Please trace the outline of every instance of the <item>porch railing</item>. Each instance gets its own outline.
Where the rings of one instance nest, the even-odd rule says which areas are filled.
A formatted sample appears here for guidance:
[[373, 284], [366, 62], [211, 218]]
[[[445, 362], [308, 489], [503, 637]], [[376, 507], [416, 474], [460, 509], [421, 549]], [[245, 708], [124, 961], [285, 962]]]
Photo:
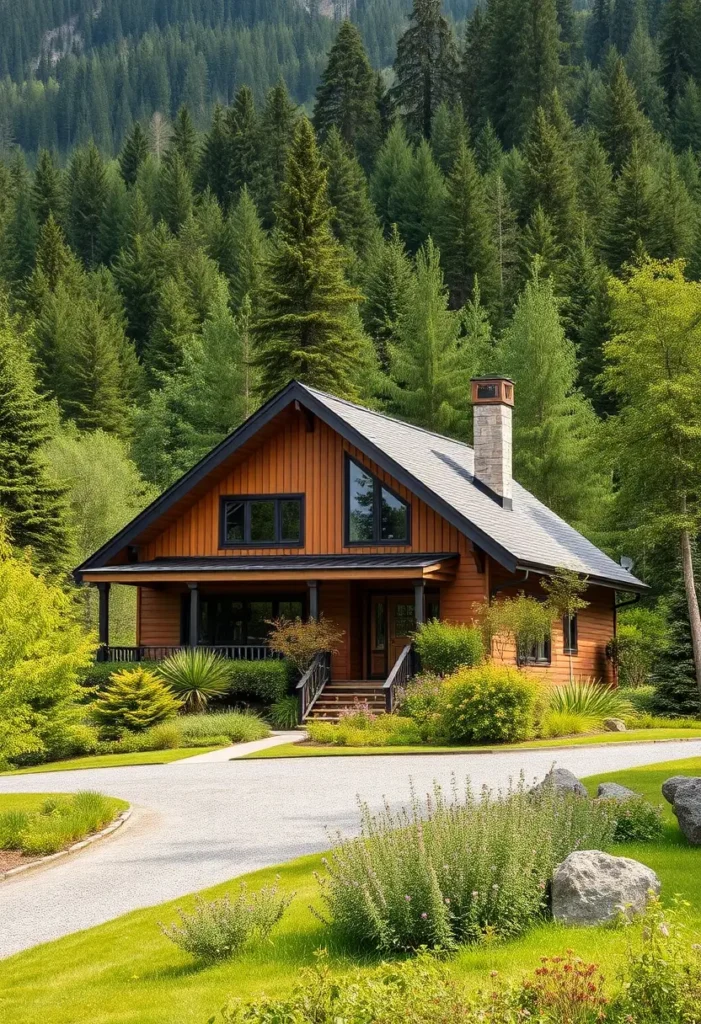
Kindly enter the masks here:
[[330, 679], [330, 671], [331, 657], [329, 652], [322, 652], [315, 656], [310, 666], [297, 685], [297, 689], [300, 699], [301, 722], [304, 722], [307, 718], [326, 684]]
[[415, 673], [415, 656], [411, 644], [404, 647], [396, 661], [383, 687], [385, 698], [386, 712], [390, 715], [393, 711], [396, 703], [397, 689], [404, 689]]
[[[110, 645], [101, 648], [98, 654], [98, 660], [130, 663], [142, 661], [160, 661], [179, 651], [190, 649], [185, 645], [165, 645], [116, 646]], [[229, 660], [259, 661], [280, 658], [281, 656], [266, 645], [198, 645], [200, 649], [215, 653]]]

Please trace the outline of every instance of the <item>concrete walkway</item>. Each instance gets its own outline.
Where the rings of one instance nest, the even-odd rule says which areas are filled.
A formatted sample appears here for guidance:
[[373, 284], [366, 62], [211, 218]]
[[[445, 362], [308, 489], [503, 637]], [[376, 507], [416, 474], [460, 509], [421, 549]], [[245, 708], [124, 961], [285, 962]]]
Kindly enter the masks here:
[[[186, 759], [188, 764], [199, 763], [215, 763], [229, 761], [269, 748], [289, 743], [294, 743], [304, 739], [307, 734], [303, 731], [289, 731], [285, 732], [273, 732], [269, 738], [237, 744], [191, 757]], [[178, 764], [177, 761], [170, 764]]]
[[460, 783], [469, 775], [475, 787], [504, 785], [523, 770], [527, 780], [543, 777], [555, 762], [582, 776], [656, 762], [701, 755], [701, 740], [660, 744], [579, 747], [566, 750], [513, 751], [488, 755], [379, 756], [248, 760], [197, 763], [192, 759], [161, 765], [73, 771], [0, 778], [0, 792], [67, 792], [90, 788], [128, 800], [135, 810], [131, 820], [111, 837], [56, 865], [0, 883], [0, 957], [105, 921], [137, 908], [158, 904], [244, 873], [329, 847], [329, 832], [356, 830], [358, 822], [357, 795], [378, 808], [385, 795], [395, 805], [408, 800], [412, 780], [419, 794], [429, 790], [435, 780], [449, 787], [453, 774]]

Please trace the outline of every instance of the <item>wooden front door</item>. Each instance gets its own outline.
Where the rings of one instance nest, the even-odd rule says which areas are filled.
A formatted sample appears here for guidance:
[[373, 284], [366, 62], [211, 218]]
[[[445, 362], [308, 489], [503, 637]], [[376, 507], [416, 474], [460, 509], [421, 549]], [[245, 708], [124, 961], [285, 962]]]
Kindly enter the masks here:
[[410, 634], [415, 630], [414, 605], [413, 593], [396, 595], [373, 594], [370, 601], [370, 632], [369, 673], [371, 678], [386, 678], [405, 646], [411, 642]]

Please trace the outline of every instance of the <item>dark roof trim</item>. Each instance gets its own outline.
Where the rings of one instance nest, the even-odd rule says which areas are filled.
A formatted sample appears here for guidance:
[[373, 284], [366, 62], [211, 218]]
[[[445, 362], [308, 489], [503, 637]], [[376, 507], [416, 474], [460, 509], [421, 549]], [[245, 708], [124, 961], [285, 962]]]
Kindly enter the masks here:
[[[586, 577], [589, 582], [595, 585], [606, 587], [617, 591], [628, 592], [634, 592], [640, 594], [648, 593], [650, 589], [648, 585], [641, 582], [635, 584], [631, 583], [624, 583], [608, 577], [601, 577], [591, 573], [583, 572], [579, 572], [579, 576]], [[551, 575], [556, 570], [534, 563], [530, 563], [520, 559], [517, 566], [518, 569], [527, 570], [543, 575]]]
[[86, 575], [108, 571], [125, 576], [145, 573], [157, 575], [178, 572], [216, 572], [287, 571], [294, 569], [309, 571], [317, 570], [400, 569], [426, 568], [436, 564], [457, 560], [460, 556], [456, 553], [437, 553], [403, 555], [392, 554], [364, 555], [345, 554], [341, 555], [235, 556], [196, 558], [165, 558], [143, 563], [131, 563], [104, 568], [84, 569]]
[[329, 409], [302, 385], [293, 381], [267, 402], [240, 427], [225, 439], [109, 541], [73, 571], [74, 579], [80, 584], [84, 570], [102, 567], [162, 515], [169, 507], [182, 498], [214, 469], [233, 454], [278, 414], [294, 401], [298, 401], [433, 509], [508, 570], [512, 573], [516, 567], [516, 560], [512, 554], [464, 517], [420, 481], [396, 463], [379, 448]]

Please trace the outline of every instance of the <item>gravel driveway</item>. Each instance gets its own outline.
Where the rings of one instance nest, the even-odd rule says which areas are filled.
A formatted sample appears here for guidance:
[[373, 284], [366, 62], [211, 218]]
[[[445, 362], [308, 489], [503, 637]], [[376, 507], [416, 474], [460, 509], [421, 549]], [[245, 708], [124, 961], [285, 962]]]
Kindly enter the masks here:
[[352, 830], [357, 826], [357, 795], [377, 807], [385, 795], [395, 804], [407, 800], [411, 779], [420, 793], [430, 788], [434, 780], [448, 784], [453, 773], [461, 780], [469, 775], [474, 785], [500, 786], [523, 770], [528, 780], [545, 775], [554, 762], [582, 776], [656, 762], [701, 755], [701, 740], [660, 744], [601, 746], [474, 755], [379, 756], [237, 761], [191, 764], [186, 760], [167, 765], [75, 771], [0, 778], [0, 792], [67, 792], [89, 788], [129, 800], [135, 811], [131, 821], [110, 838], [51, 867], [0, 883], [0, 957], [108, 920], [132, 910], [181, 896], [250, 871], [328, 847], [326, 828]]

